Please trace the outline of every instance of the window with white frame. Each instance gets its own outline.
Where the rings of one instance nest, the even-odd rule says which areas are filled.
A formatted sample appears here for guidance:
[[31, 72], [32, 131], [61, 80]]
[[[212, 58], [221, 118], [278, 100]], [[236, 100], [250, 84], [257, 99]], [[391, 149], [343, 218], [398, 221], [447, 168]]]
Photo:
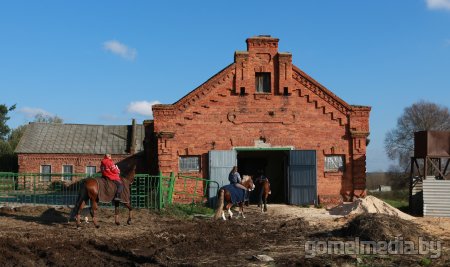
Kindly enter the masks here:
[[182, 172], [199, 172], [200, 170], [200, 157], [198, 156], [183, 156], [179, 157], [179, 171]]
[[92, 177], [96, 172], [96, 166], [86, 166], [86, 174], [88, 177]]
[[333, 172], [344, 171], [345, 169], [345, 165], [344, 156], [342, 155], [326, 155], [325, 158], [325, 171], [329, 172]]
[[51, 181], [51, 165], [43, 165], [39, 166], [41, 167], [40, 174], [41, 172], [40, 181]]
[[72, 179], [73, 170], [73, 166], [71, 165], [63, 165], [63, 180], [66, 181], [71, 181]]
[[256, 92], [261, 93], [270, 93], [271, 91], [271, 73], [269, 72], [258, 72], [256, 73], [255, 74], [255, 80]]

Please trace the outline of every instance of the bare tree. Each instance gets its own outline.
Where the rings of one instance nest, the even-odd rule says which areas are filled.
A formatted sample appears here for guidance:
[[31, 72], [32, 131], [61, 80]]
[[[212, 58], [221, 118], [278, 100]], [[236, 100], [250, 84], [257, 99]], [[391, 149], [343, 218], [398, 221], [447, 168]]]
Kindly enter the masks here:
[[450, 130], [450, 115], [449, 108], [421, 100], [411, 106], [404, 109], [404, 112], [397, 122], [397, 127], [391, 130], [386, 134], [385, 141], [385, 148], [390, 159], [394, 160], [398, 160], [399, 165], [407, 171], [410, 158], [412, 155], [414, 147], [414, 132], [430, 130], [437, 130], [439, 131]]
[[34, 118], [34, 122], [47, 123], [63, 123], [63, 119], [57, 116], [58, 115], [52, 116], [46, 115], [41, 113], [37, 113]]

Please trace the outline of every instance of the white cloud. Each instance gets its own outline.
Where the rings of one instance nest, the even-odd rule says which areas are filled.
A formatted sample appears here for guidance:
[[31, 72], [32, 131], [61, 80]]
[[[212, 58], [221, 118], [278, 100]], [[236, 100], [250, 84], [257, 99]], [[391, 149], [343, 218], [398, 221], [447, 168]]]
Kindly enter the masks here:
[[55, 116], [51, 113], [40, 108], [37, 108], [25, 107], [20, 109], [19, 108], [18, 112], [23, 114], [25, 117], [30, 118], [34, 118], [35, 116], [39, 114], [46, 117], [51, 117]]
[[123, 44], [118, 41], [114, 40], [110, 40], [103, 43], [103, 47], [105, 50], [117, 55], [125, 59], [133, 61], [136, 57], [137, 53], [136, 49], [132, 48], [129, 47], [124, 44]]
[[426, 0], [427, 7], [430, 9], [445, 9], [450, 10], [450, 0]]
[[160, 102], [158, 101], [154, 101], [150, 102], [146, 101], [134, 101], [136, 102], [131, 102], [127, 107], [127, 112], [131, 113], [135, 113], [137, 114], [151, 117], [152, 115], [152, 106], [156, 104], [160, 104]]

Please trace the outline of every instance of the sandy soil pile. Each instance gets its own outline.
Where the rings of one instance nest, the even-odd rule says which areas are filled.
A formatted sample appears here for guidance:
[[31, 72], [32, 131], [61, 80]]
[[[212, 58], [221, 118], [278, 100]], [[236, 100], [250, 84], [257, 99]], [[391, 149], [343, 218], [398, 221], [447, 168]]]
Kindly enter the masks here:
[[345, 203], [333, 208], [329, 211], [331, 215], [354, 215], [372, 213], [383, 214], [395, 216], [405, 220], [411, 220], [415, 218], [395, 208], [383, 201], [373, 196], [367, 196], [367, 197], [359, 199], [351, 203]]
[[341, 236], [347, 237], [349, 236], [362, 238], [360, 240], [368, 240], [377, 241], [394, 240], [394, 238], [400, 236], [404, 238], [404, 240], [410, 240], [417, 243], [419, 237], [425, 238], [427, 240], [437, 240], [413, 222], [400, 219], [395, 216], [379, 213], [363, 213], [354, 218], [345, 226], [336, 232], [341, 232]]

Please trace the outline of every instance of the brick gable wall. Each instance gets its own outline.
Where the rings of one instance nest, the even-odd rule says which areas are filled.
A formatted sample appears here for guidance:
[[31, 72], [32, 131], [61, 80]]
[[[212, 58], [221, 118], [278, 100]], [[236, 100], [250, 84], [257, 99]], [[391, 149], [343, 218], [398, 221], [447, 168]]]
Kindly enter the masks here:
[[[317, 154], [317, 178], [319, 199], [323, 203], [351, 200], [354, 196], [359, 197], [365, 195], [365, 163], [366, 141], [369, 131], [368, 121], [370, 108], [350, 106], [292, 64], [291, 54], [278, 52], [278, 39], [263, 37], [247, 39], [248, 51], [235, 53], [235, 62], [210, 79], [204, 84], [173, 105], [154, 105], [154, 131], [157, 137], [158, 165], [159, 170], [165, 173], [178, 170], [178, 157], [184, 155], [202, 155], [202, 169], [198, 177], [208, 177], [208, 151], [213, 150], [229, 150], [235, 147], [252, 147], [261, 140], [273, 147], [291, 147], [297, 150], [315, 150]], [[324, 172], [324, 157], [328, 154], [336, 154], [345, 155], [345, 172], [331, 173]], [[255, 87], [255, 72], [271, 72], [271, 93], [257, 93]]]

